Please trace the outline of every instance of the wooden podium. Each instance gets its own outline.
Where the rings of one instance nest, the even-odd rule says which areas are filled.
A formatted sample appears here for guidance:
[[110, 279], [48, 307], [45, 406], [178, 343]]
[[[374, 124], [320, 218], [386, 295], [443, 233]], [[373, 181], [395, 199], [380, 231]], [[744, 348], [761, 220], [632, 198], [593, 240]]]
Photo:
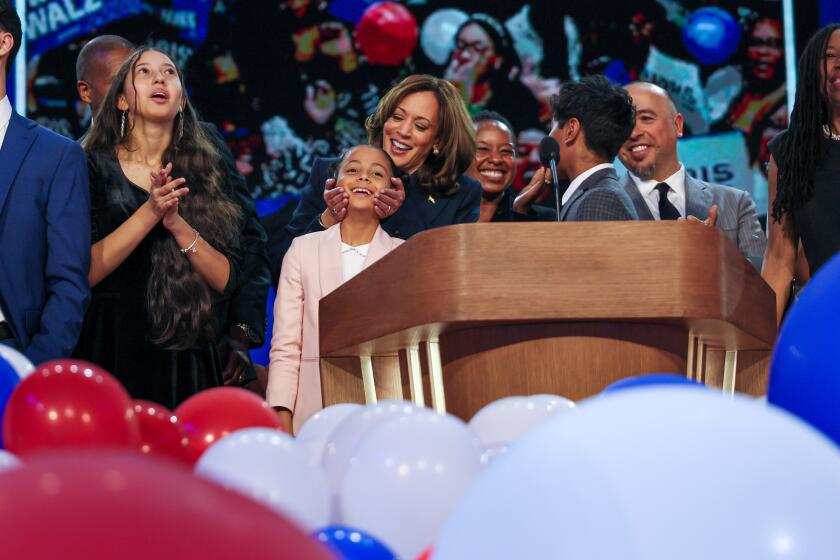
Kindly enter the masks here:
[[685, 222], [640, 222], [527, 223], [469, 224], [434, 229], [417, 235], [320, 301], [320, 341], [322, 393], [324, 406], [342, 402], [374, 402], [378, 399], [410, 399], [468, 419], [485, 404], [504, 396], [553, 393], [577, 400], [597, 393], [614, 380], [646, 373], [678, 373], [727, 391], [761, 394], [766, 391], [769, 356], [776, 334], [774, 293], [731, 241], [717, 230]]

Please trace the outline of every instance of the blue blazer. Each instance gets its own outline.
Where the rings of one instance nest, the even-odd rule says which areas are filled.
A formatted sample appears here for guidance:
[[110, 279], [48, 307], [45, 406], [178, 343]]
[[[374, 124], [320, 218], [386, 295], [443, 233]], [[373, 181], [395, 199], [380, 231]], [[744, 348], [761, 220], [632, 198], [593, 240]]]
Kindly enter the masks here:
[[47, 129], [13, 112], [0, 152], [0, 262], [2, 266], [0, 277], [0, 298], [3, 314], [13, 333], [19, 349], [35, 364], [70, 355], [77, 342], [90, 293], [87, 279], [91, 257], [88, 177], [85, 153], [78, 144]]
[[[458, 178], [459, 190], [451, 196], [432, 196], [416, 183], [416, 178], [413, 174], [405, 186], [406, 196], [404, 203], [393, 215], [382, 221], [381, 226], [390, 236], [405, 239], [425, 230], [448, 225], [474, 222], [478, 221], [481, 192], [481, 185], [473, 178], [463, 175]], [[283, 257], [293, 238], [310, 232], [323, 230], [318, 221], [319, 215], [327, 208], [323, 198], [325, 181], [330, 178], [329, 169], [338, 158], [316, 158], [312, 168], [308, 182], [301, 192], [301, 199], [284, 233], [284, 239], [269, 239], [269, 244], [280, 244], [282, 250], [278, 260], [277, 251], [273, 251], [271, 267], [276, 283]]]

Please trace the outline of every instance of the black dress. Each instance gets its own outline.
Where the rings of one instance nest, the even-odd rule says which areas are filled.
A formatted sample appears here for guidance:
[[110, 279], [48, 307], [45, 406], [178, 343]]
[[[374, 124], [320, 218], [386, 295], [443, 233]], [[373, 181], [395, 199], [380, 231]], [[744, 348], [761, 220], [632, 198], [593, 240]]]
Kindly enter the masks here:
[[[94, 287], [78, 345], [73, 356], [98, 364], [110, 372], [126, 387], [132, 398], [148, 400], [173, 408], [200, 390], [222, 385], [222, 368], [215, 344], [211, 341], [194, 348], [176, 351], [163, 348], [149, 342], [146, 306], [146, 289], [151, 270], [151, 247], [155, 238], [172, 235], [159, 223], [140, 243], [121, 265]], [[92, 244], [105, 238], [129, 218], [149, 198], [149, 193], [127, 179], [115, 155], [94, 153], [88, 155], [90, 181]], [[213, 313], [218, 325], [225, 325], [229, 298], [238, 276], [238, 261], [226, 253], [231, 265], [231, 276], [225, 291], [214, 302]]]
[[[815, 168], [813, 191], [811, 198], [792, 212], [793, 226], [802, 242], [812, 277], [823, 264], [840, 251], [840, 141], [823, 138], [823, 156]], [[780, 150], [784, 149], [786, 132], [782, 132], [767, 145], [778, 165]]]

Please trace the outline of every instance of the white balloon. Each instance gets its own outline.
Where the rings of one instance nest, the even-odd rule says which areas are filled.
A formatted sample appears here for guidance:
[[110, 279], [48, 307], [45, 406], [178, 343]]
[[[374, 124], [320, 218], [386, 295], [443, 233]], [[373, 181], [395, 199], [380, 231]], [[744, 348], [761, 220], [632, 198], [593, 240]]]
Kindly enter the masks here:
[[10, 347], [0, 343], [0, 357], [9, 363], [21, 379], [25, 378], [34, 371], [35, 367], [33, 363], [24, 355], [18, 351]]
[[421, 47], [430, 60], [439, 65], [446, 63], [455, 45], [456, 34], [459, 28], [469, 17], [465, 12], [452, 8], [446, 8], [435, 11], [426, 18], [421, 28], [420, 39]]
[[551, 395], [536, 395], [531, 397], [516, 396], [506, 397], [495, 401], [487, 405], [477, 412], [469, 422], [469, 426], [479, 437], [483, 445], [493, 447], [501, 446], [513, 442], [527, 431], [547, 418], [561, 411], [575, 406], [573, 402], [562, 397]]
[[327, 407], [321, 410], [306, 421], [297, 435], [297, 440], [302, 443], [309, 453], [312, 460], [318, 464], [320, 464], [324, 449], [330, 436], [339, 424], [343, 422], [351, 412], [363, 409], [362, 405], [351, 403], [342, 403]]
[[397, 401], [387, 400], [371, 406], [367, 406], [351, 413], [345, 419], [333, 432], [329, 438], [324, 448], [324, 454], [321, 462], [324, 468], [333, 495], [337, 496], [341, 487], [341, 483], [350, 459], [356, 448], [362, 440], [371, 430], [384, 421], [394, 417], [413, 414], [420, 409], [408, 401]]
[[13, 468], [20, 466], [22, 464], [18, 458], [14, 455], [4, 450], [0, 449], [0, 472]]
[[295, 521], [308, 532], [327, 525], [330, 517], [330, 498], [325, 476], [320, 467], [311, 463], [305, 450], [290, 435], [267, 428], [249, 428], [234, 432], [210, 446], [202, 455], [195, 467], [196, 474], [211, 480], [225, 487], [243, 494], [262, 503]]
[[691, 388], [664, 387], [618, 393], [580, 403], [574, 414], [557, 415], [529, 433], [483, 471], [449, 519], [436, 544], [435, 560], [534, 558], [566, 558], [646, 560], [755, 559], [795, 558], [836, 559], [840, 541], [836, 520], [840, 519], [840, 450], [812, 428], [777, 408], [755, 406], [753, 399], [728, 397]]
[[481, 468], [481, 449], [477, 438], [462, 421], [450, 415], [441, 415], [427, 409], [408, 416], [394, 418], [380, 425], [367, 435], [352, 457], [341, 488], [340, 505], [342, 523], [373, 534], [404, 559], [414, 558], [435, 541], [439, 531], [450, 512]]

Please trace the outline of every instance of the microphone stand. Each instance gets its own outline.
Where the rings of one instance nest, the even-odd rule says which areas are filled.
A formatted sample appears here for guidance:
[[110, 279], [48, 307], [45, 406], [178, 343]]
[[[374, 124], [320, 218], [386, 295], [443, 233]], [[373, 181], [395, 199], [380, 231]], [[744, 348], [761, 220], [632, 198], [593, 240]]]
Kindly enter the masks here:
[[557, 173], [555, 158], [551, 158], [549, 162], [550, 166], [550, 170], [552, 174], [552, 180], [554, 188], [555, 194], [556, 221], [560, 223], [561, 199], [562, 195], [560, 189]]

